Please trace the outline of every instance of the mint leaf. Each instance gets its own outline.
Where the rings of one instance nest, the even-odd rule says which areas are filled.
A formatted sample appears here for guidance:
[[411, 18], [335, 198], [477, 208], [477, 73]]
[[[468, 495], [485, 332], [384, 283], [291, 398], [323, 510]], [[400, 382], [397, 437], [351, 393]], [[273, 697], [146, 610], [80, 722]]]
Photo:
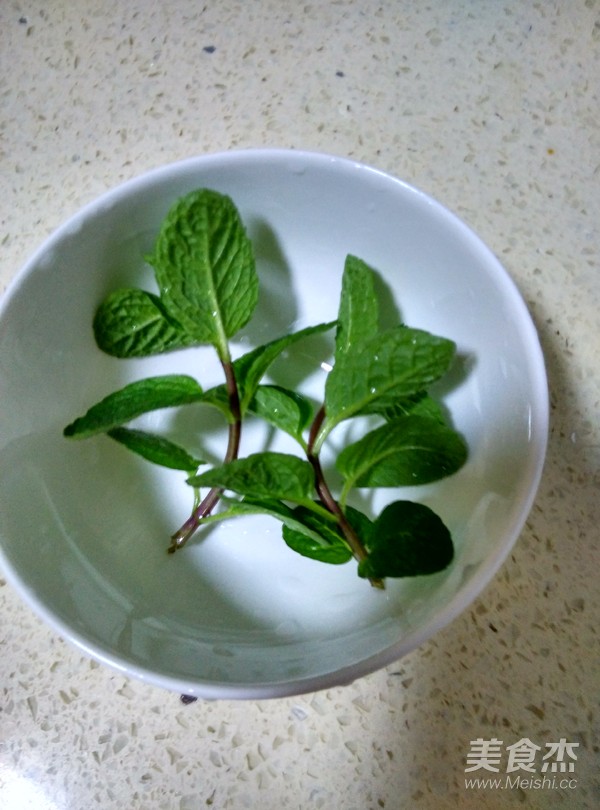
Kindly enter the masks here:
[[240, 401], [242, 413], [246, 410], [266, 372], [274, 361], [280, 356], [283, 351], [299, 341], [310, 336], [330, 330], [335, 325], [334, 321], [304, 328], [296, 332], [283, 336], [258, 347], [236, 359], [232, 364], [240, 392]]
[[356, 442], [344, 448], [337, 458], [336, 467], [345, 479], [344, 488], [345, 492], [352, 487], [395, 487], [425, 484], [453, 474], [464, 464], [467, 456], [466, 444], [457, 433], [435, 419], [423, 416], [410, 415], [397, 418], [370, 432]]
[[281, 521], [291, 521], [291, 525], [298, 525], [293, 515], [293, 509], [279, 500], [271, 498], [259, 498], [245, 497], [241, 500], [230, 500], [224, 498], [228, 503], [227, 515], [235, 516], [255, 514], [266, 514], [276, 518]]
[[166, 375], [141, 380], [130, 384], [106, 397], [89, 409], [86, 414], [75, 420], [64, 429], [63, 434], [68, 437], [83, 438], [104, 432], [128, 422], [144, 413], [163, 408], [177, 406], [202, 401], [202, 390], [194, 378], [184, 375]]
[[[352, 552], [335, 522], [328, 520], [323, 516], [304, 506], [300, 506], [292, 510], [292, 517], [298, 521], [298, 525], [293, 526], [289, 519], [285, 520], [282, 532], [283, 538], [287, 545], [301, 555], [324, 562], [332, 564], [343, 564], [352, 558]], [[372, 530], [372, 523], [367, 516], [352, 507], [347, 507], [346, 514], [347, 519], [364, 542], [369, 537]]]
[[225, 385], [218, 385], [204, 392], [202, 399], [202, 402], [215, 407], [222, 412], [225, 417], [231, 422], [233, 418], [231, 411], [229, 399]]
[[121, 358], [144, 357], [193, 345], [194, 341], [167, 314], [159, 297], [139, 289], [121, 289], [110, 294], [98, 308], [93, 321], [93, 330], [98, 347], [109, 355]]
[[336, 360], [362, 342], [376, 335], [378, 331], [378, 304], [373, 282], [374, 272], [364, 261], [352, 255], [348, 255], [345, 262], [335, 341], [335, 354]]
[[418, 393], [438, 379], [448, 370], [455, 352], [455, 343], [421, 330], [398, 326], [363, 342], [354, 350], [342, 355], [336, 362], [326, 381], [325, 400], [327, 419], [327, 433], [340, 421], [357, 415], [378, 412], [393, 406], [398, 400]]
[[310, 500], [310, 495], [314, 488], [314, 474], [310, 463], [292, 455], [273, 452], [261, 452], [237, 459], [199, 474], [188, 479], [188, 483], [195, 487], [205, 486], [223, 488], [251, 498], [263, 498], [287, 500], [297, 503], [305, 503]]
[[269, 385], [260, 385], [256, 390], [255, 394], [249, 405], [248, 411], [262, 418], [276, 427], [286, 432], [303, 444], [302, 433], [312, 418], [312, 406], [306, 398], [294, 392], [279, 386]]
[[[227, 511], [208, 520], [219, 520], [242, 515], [267, 514], [281, 521], [283, 525], [282, 529], [283, 539], [290, 548], [303, 556], [332, 564], [342, 564], [351, 559], [352, 553], [336, 525], [335, 519], [332, 515], [317, 511], [323, 507], [318, 503], [314, 503], [312, 509], [302, 505], [293, 509], [280, 501], [269, 498], [245, 498], [240, 501], [230, 502]], [[347, 516], [354, 526], [366, 536], [373, 525], [365, 515], [348, 506]]]
[[290, 548], [303, 556], [331, 564], [344, 564], [352, 558], [352, 553], [336, 527], [305, 507], [300, 506], [293, 510], [293, 514], [299, 525], [292, 527], [288, 523], [284, 523], [282, 530], [283, 539]]
[[[293, 509], [280, 501], [269, 499], [245, 499], [241, 501], [231, 502], [226, 511], [208, 519], [208, 522], [246, 515], [267, 514], [282, 522], [282, 531], [285, 542], [291, 549], [304, 556], [333, 564], [343, 564], [353, 556], [339, 534], [334, 530], [335, 523], [328, 522], [324, 517], [306, 520], [304, 514], [299, 513], [301, 508]], [[304, 509], [305, 515], [314, 517], [316, 513]]]
[[422, 504], [405, 501], [397, 501], [387, 506], [376, 520], [367, 544], [368, 557], [359, 563], [358, 570], [359, 576], [366, 578], [400, 577], [424, 575], [438, 572], [446, 568], [452, 560], [454, 552], [450, 533], [440, 518], [428, 507]]
[[386, 420], [390, 421], [400, 416], [413, 415], [424, 416], [433, 419], [442, 424], [446, 424], [446, 420], [444, 411], [441, 405], [425, 392], [421, 392], [410, 397], [398, 400], [394, 405], [383, 409], [381, 414]]
[[228, 197], [207, 189], [201, 189], [190, 193], [176, 202], [169, 212], [161, 227], [153, 254], [147, 258], [154, 268], [163, 305], [169, 314], [196, 343], [215, 345], [222, 359], [228, 356], [227, 339], [231, 337], [248, 322], [257, 304], [258, 286], [252, 246], [234, 204]]
[[189, 473], [195, 471], [204, 462], [193, 457], [183, 448], [167, 439], [144, 431], [121, 427], [117, 427], [107, 431], [108, 436], [142, 457], [151, 462], [172, 469], [181, 470]]
[[[281, 501], [273, 498], [265, 497], [245, 497], [241, 500], [229, 500], [226, 496], [223, 500], [228, 501], [228, 506], [227, 511], [211, 519], [221, 519], [224, 515], [234, 517], [244, 515], [266, 514], [275, 518], [283, 523], [299, 530], [303, 530], [303, 525], [295, 515], [295, 510]], [[306, 531], [311, 531], [307, 527]]]

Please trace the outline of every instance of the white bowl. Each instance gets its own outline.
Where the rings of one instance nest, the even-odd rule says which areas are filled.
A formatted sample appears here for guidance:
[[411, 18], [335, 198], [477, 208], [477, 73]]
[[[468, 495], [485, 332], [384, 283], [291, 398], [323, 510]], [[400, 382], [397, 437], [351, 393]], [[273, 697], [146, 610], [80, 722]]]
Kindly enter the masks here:
[[[209, 698], [270, 698], [344, 684], [400, 658], [453, 619], [475, 599], [500, 566], [523, 528], [539, 482], [547, 441], [548, 403], [544, 363], [534, 326], [516, 287], [493, 255], [461, 221], [425, 194], [375, 169], [337, 157], [285, 150], [251, 150], [205, 156], [162, 167], [111, 191], [83, 209], [50, 237], [22, 270], [3, 299], [0, 314], [0, 559], [9, 580], [35, 611], [57, 631], [91, 656], [129, 675], [182, 693]], [[142, 258], [150, 249], [161, 220], [175, 199], [196, 187], [209, 187], [232, 196], [255, 244], [262, 289], [257, 316], [241, 337], [245, 349], [297, 327], [335, 318], [345, 254], [357, 254], [380, 272], [405, 323], [454, 339], [460, 360], [439, 393], [470, 448], [469, 461], [459, 473], [439, 483], [401, 493], [429, 504], [443, 517], [454, 537], [457, 555], [445, 573], [408, 580], [391, 580], [383, 593], [357, 577], [355, 565], [330, 566], [297, 556], [281, 541], [279, 525], [264, 517], [225, 523], [172, 556], [165, 554], [169, 536], [188, 514], [192, 503], [184, 475], [151, 466], [104, 437], [75, 442], [63, 439], [62, 428], [104, 395], [131, 380], [166, 372], [199, 373], [204, 385], [218, 380], [204, 348], [145, 360], [117, 360], [104, 355], [95, 347], [90, 322], [100, 300], [117, 285], [153, 287], [152, 275]], [[319, 336], [276, 373], [304, 380], [310, 392], [322, 390], [324, 373], [318, 367], [329, 355], [327, 339]], [[176, 436], [206, 413], [192, 407], [184, 412], [160, 412], [151, 419]], [[223, 435], [213, 420], [208, 425], [216, 453]], [[246, 433], [246, 442], [260, 442], [264, 437], [257, 428]], [[383, 491], [375, 499], [396, 500], [398, 492]]]

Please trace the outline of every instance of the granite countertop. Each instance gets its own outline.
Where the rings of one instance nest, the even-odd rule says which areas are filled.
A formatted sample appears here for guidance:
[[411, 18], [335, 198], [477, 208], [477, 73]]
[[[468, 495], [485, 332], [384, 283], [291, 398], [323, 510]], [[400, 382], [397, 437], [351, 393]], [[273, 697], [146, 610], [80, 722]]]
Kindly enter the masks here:
[[[464, 219], [498, 255], [530, 307], [547, 361], [552, 411], [548, 457], [538, 497], [510, 558], [474, 604], [426, 644], [397, 663], [343, 688], [273, 701], [181, 704], [178, 696], [124, 677], [84, 657], [39, 621], [0, 577], [0, 807], [4, 810], [261, 808], [265, 810], [444, 808], [592, 808], [600, 806], [599, 745], [598, 571], [600, 510], [599, 360], [600, 267], [600, 4], [599, 0], [398, 2], [342, 0], [300, 4], [279, 0], [210, 3], [95, 0], [6, 0], [0, 7], [0, 169], [2, 178], [0, 290], [4, 290], [29, 255], [58, 224], [105, 190], [156, 165], [207, 152], [258, 146], [293, 147], [353, 157], [404, 179], [434, 196]], [[498, 771], [466, 770], [478, 748], [501, 742], [503, 758]], [[523, 740], [538, 753], [537, 772], [508, 769], [507, 758]], [[466, 778], [499, 776], [504, 787], [466, 785]], [[542, 755], [559, 741], [550, 765], [542, 774]]]

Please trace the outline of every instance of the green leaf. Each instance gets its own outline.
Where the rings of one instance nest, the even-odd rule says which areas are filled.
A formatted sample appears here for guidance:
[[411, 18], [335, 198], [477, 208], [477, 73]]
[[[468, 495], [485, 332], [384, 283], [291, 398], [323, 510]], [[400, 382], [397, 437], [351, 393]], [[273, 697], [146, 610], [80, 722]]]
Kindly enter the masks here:
[[121, 358], [144, 357], [192, 345], [195, 343], [176, 322], [168, 316], [159, 297], [140, 289], [122, 289], [111, 293], [99, 307], [93, 321], [93, 329], [97, 345], [103, 351], [110, 355]]
[[257, 388], [254, 396], [249, 405], [248, 410], [280, 429], [286, 432], [302, 443], [302, 433], [309, 423], [312, 417], [312, 406], [306, 398], [290, 390], [275, 385], [262, 385]]
[[153, 253], [148, 259], [154, 268], [163, 304], [169, 314], [196, 343], [215, 345], [222, 359], [228, 355], [227, 339], [239, 331], [250, 319], [257, 303], [258, 285], [252, 246], [234, 204], [229, 197], [207, 189], [200, 189], [190, 193], [176, 202], [167, 215], [161, 227]]
[[[322, 517], [311, 525], [303, 521], [298, 513], [298, 509], [292, 509], [280, 501], [266, 498], [262, 499], [253, 499], [245, 498], [240, 501], [230, 502], [226, 511], [210, 517], [204, 521], [208, 523], [218, 520], [247, 515], [266, 514], [282, 522], [284, 531], [284, 539], [292, 549], [303, 555], [334, 564], [340, 564], [346, 562], [352, 556], [346, 546], [339, 543], [340, 538], [331, 527], [336, 525], [332, 516], [333, 524]], [[325, 536], [328, 532], [333, 534], [331, 544]], [[306, 510], [307, 514], [314, 515], [310, 510]]]
[[299, 523], [295, 526], [291, 526], [288, 522], [284, 522], [282, 533], [283, 539], [290, 548], [303, 556], [332, 564], [344, 564], [352, 558], [352, 553], [336, 526], [325, 520], [319, 515], [303, 506], [293, 509], [293, 516]]
[[188, 479], [189, 484], [196, 487], [203, 486], [216, 487], [232, 491], [250, 498], [263, 498], [287, 500], [297, 503], [307, 503], [314, 488], [314, 473], [311, 464], [293, 455], [271, 452], [263, 452], [249, 455], [211, 469]]
[[224, 414], [228, 421], [233, 421], [233, 417], [231, 411], [229, 399], [225, 385], [218, 385], [204, 392], [202, 399], [203, 403], [214, 406]]
[[326, 381], [325, 402], [327, 417], [327, 433], [340, 421], [357, 415], [378, 412], [393, 406], [399, 400], [418, 393], [438, 379], [448, 370], [455, 352], [455, 344], [450, 340], [435, 336], [425, 331], [399, 326], [386, 331], [362, 343], [354, 350], [342, 355], [336, 362]]
[[185, 449], [165, 438], [143, 431], [120, 427], [107, 431], [108, 436], [142, 457], [151, 462], [171, 469], [182, 470], [188, 473], [195, 471], [203, 462], [191, 456]]
[[[337, 524], [324, 516], [304, 506], [300, 506], [292, 510], [293, 518], [298, 521], [298, 525], [294, 526], [289, 519], [284, 521], [283, 537], [287, 545], [301, 555], [332, 564], [343, 564], [352, 558], [352, 553]], [[372, 530], [373, 524], [365, 514], [352, 507], [347, 507], [345, 514], [347, 519], [359, 536], [363, 543], [366, 543]]]
[[[283, 537], [287, 545], [299, 554], [330, 564], [342, 564], [351, 559], [352, 554], [338, 529], [334, 516], [325, 512], [320, 514], [312, 508], [301, 506], [293, 509], [280, 501], [268, 498], [258, 499], [244, 498], [244, 500], [230, 503], [226, 512], [214, 517], [214, 519], [244, 515], [267, 514], [281, 521], [283, 525]], [[367, 516], [349, 506], [345, 515], [362, 538], [366, 538], [371, 530], [372, 523]], [[323, 508], [317, 503], [313, 503], [316, 509]]]
[[[297, 522], [293, 516], [293, 509], [289, 506], [278, 500], [266, 497], [260, 498], [256, 498], [246, 497], [241, 500], [229, 500], [224, 496], [223, 500], [228, 502], [227, 515], [236, 516], [254, 514], [266, 514], [276, 518], [281, 521], [292, 521], [295, 525]], [[217, 519], [219, 516], [213, 516]]]
[[185, 375], [167, 375], [140, 380], [130, 384], [106, 397], [89, 409], [85, 415], [75, 420], [64, 429], [63, 434], [68, 437], [83, 438], [107, 431], [128, 422], [144, 413], [163, 408], [177, 406], [201, 401], [203, 393], [201, 388], [193, 378]]
[[416, 576], [436, 573], [446, 568], [452, 560], [454, 552], [450, 533], [440, 518], [428, 507], [422, 504], [405, 501], [397, 501], [387, 506], [376, 520], [367, 545], [368, 557], [359, 563], [358, 569], [359, 577], [371, 578]]
[[285, 350], [302, 339], [330, 330], [335, 325], [335, 321], [304, 328], [296, 332], [286, 335], [260, 346], [236, 359], [233, 364], [233, 368], [240, 392], [240, 403], [243, 413], [247, 409], [263, 377], [270, 366], [281, 354]]
[[362, 260], [352, 255], [348, 255], [345, 264], [337, 323], [335, 342], [335, 355], [336, 361], [343, 355], [364, 341], [375, 336], [378, 331], [378, 303], [373, 281], [374, 271]]
[[224, 496], [223, 500], [228, 503], [227, 511], [210, 517], [209, 520], [219, 520], [225, 516], [230, 517], [249, 515], [265, 514], [273, 517], [282, 522], [294, 527], [302, 528], [302, 524], [297, 519], [294, 515], [294, 511], [291, 507], [279, 500], [267, 497], [257, 498], [249, 497], [245, 497], [241, 500], [231, 500]]
[[382, 416], [389, 421], [401, 416], [412, 415], [424, 416], [433, 419], [442, 424], [446, 424], [446, 420], [444, 411], [441, 405], [424, 391], [413, 396], [398, 400], [394, 405], [386, 408], [382, 412]]
[[453, 474], [464, 464], [467, 456], [467, 448], [462, 438], [454, 431], [435, 419], [416, 415], [411, 415], [397, 418], [368, 433], [355, 443], [344, 448], [336, 460], [336, 467], [345, 479], [344, 492], [353, 486], [364, 487], [393, 487], [425, 484]]
[[375, 523], [365, 514], [361, 511], [351, 506], [346, 506], [344, 511], [346, 518], [365, 546], [368, 544]]

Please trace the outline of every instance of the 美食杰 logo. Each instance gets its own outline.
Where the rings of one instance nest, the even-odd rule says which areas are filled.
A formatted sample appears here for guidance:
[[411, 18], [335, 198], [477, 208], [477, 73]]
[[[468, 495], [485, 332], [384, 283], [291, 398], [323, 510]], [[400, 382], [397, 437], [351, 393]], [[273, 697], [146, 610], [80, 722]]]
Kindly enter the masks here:
[[[478, 771], [478, 775], [465, 778], [465, 787], [473, 789], [508, 789], [512, 788], [531, 789], [575, 789], [578, 780], [574, 777], [577, 758], [575, 750], [580, 744], [563, 738], [540, 745], [528, 738], [523, 738], [512, 744], [506, 744], [498, 738], [484, 739], [480, 737], [470, 741], [470, 747], [466, 760], [465, 774], [472, 774]], [[484, 776], [482, 772], [494, 774], [494, 776]]]

